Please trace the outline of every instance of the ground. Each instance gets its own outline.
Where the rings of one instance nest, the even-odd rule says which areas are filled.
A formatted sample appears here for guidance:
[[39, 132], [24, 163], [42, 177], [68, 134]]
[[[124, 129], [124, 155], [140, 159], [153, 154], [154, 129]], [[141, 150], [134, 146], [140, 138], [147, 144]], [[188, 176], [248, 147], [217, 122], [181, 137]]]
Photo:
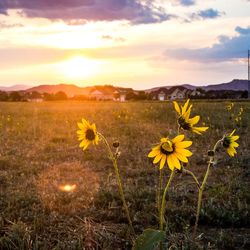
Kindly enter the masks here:
[[[84, 152], [80, 149], [76, 134], [77, 122], [84, 118], [96, 123], [98, 131], [105, 135], [110, 144], [119, 140], [121, 154], [118, 162], [128, 204], [136, 233], [138, 236], [145, 228], [158, 228], [158, 217], [156, 198], [159, 170], [147, 156], [152, 146], [163, 136], [175, 137], [177, 130], [176, 115], [171, 102], [132, 102], [124, 103], [102, 102], [76, 102], [67, 101], [61, 102], [27, 103], [0, 103], [0, 249], [131, 249], [132, 241], [129, 234], [127, 221], [119, 197], [114, 171], [102, 142], [97, 146], [92, 145]], [[187, 168], [191, 170], [202, 180], [207, 166], [207, 151], [225, 134], [236, 128], [236, 134], [240, 135], [238, 152], [236, 158], [230, 158], [222, 149], [217, 164], [212, 168], [204, 194], [199, 226], [196, 238], [192, 237], [197, 199], [197, 190], [191, 178], [181, 173], [177, 173], [169, 192], [166, 214], [168, 223], [167, 238], [167, 249], [250, 249], [249, 213], [250, 149], [249, 131], [250, 117], [250, 102], [237, 102], [229, 112], [226, 108], [230, 102], [220, 101], [193, 101], [193, 114], [201, 115], [201, 125], [208, 124], [209, 130], [201, 136], [185, 133], [193, 142], [191, 149], [194, 153]], [[232, 114], [237, 115], [240, 107], [244, 108], [241, 121], [236, 122]], [[170, 172], [165, 166], [164, 171], [164, 184]]]

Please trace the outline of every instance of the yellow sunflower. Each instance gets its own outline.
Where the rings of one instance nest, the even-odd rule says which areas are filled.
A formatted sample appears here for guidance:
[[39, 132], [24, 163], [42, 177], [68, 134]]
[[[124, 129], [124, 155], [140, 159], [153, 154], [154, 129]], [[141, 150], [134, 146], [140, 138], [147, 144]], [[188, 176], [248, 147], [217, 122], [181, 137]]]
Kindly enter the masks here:
[[200, 134], [208, 129], [208, 127], [196, 127], [193, 125], [195, 125], [199, 122], [200, 118], [200, 116], [198, 115], [192, 118], [190, 118], [190, 114], [192, 107], [192, 105], [191, 104], [188, 108], [189, 103], [189, 99], [188, 99], [183, 106], [180, 107], [177, 102], [174, 101], [173, 103], [176, 111], [179, 115], [178, 122], [179, 125], [182, 129], [191, 131], [195, 133]]
[[91, 125], [87, 120], [83, 119], [82, 120], [82, 121], [77, 123], [80, 130], [77, 130], [78, 140], [82, 141], [81, 142], [80, 145], [83, 149], [84, 150], [92, 143], [97, 145], [99, 141], [99, 138], [96, 129], [96, 125], [94, 124]]
[[179, 135], [175, 137], [175, 138], [171, 140], [167, 138], [162, 138], [160, 143], [155, 147], [152, 150], [147, 156], [154, 159], [153, 163], [156, 164], [160, 161], [160, 169], [162, 169], [167, 161], [168, 167], [172, 170], [174, 170], [174, 168], [181, 169], [181, 165], [180, 162], [182, 162], [187, 163], [188, 161], [187, 157], [190, 157], [192, 154], [192, 152], [186, 149], [188, 147], [192, 145], [192, 141], [183, 141], [184, 137], [184, 135]]
[[238, 135], [234, 135], [235, 131], [234, 129], [231, 134], [225, 136], [222, 143], [224, 148], [228, 149], [227, 150], [227, 154], [228, 153], [230, 157], [235, 157], [233, 156], [237, 153], [235, 149], [236, 148], [240, 145], [235, 141], [239, 139], [239, 136]]

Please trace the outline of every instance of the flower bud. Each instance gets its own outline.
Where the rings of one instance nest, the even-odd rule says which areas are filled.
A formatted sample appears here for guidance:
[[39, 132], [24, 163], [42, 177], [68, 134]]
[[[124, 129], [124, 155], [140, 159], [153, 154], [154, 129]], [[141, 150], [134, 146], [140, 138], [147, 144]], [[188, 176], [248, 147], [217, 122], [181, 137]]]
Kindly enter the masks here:
[[118, 143], [120, 142], [117, 141], [113, 142], [113, 146], [114, 148], [118, 148], [120, 144]]
[[216, 153], [212, 150], [210, 150], [207, 152], [208, 156], [213, 157], [215, 154]]

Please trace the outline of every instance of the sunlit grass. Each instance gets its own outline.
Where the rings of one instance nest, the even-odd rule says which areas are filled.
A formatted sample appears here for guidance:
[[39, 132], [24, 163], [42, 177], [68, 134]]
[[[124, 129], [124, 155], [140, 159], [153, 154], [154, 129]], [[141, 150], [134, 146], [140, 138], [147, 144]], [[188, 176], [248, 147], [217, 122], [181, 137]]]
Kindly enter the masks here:
[[[152, 145], [162, 137], [168, 136], [172, 139], [175, 135], [176, 114], [171, 103], [152, 103], [71, 102], [51, 103], [0, 103], [0, 156], [0, 179], [1, 189], [0, 206], [1, 244], [4, 248], [12, 242], [17, 246], [21, 244], [37, 244], [49, 249], [55, 247], [66, 249], [70, 247], [81, 249], [91, 239], [92, 245], [112, 249], [130, 249], [131, 242], [127, 235], [127, 223], [125, 215], [121, 210], [122, 205], [119, 197], [112, 166], [103, 147], [92, 147], [83, 154], [79, 147], [76, 134], [76, 124], [83, 116], [98, 123], [98, 131], [105, 131], [105, 135], [110, 142], [119, 140], [121, 154], [126, 157], [120, 157], [119, 164], [126, 197], [135, 229], [138, 234], [145, 228], [154, 227], [157, 223], [155, 192], [158, 179], [158, 170], [147, 157]], [[249, 196], [247, 188], [249, 182], [250, 144], [248, 137], [250, 118], [249, 102], [235, 102], [234, 106], [238, 111], [242, 106], [243, 112], [240, 124], [236, 126], [240, 147], [235, 159], [231, 159], [225, 153], [220, 157], [208, 180], [204, 196], [206, 202], [201, 212], [198, 233], [206, 233], [194, 243], [190, 237], [195, 218], [195, 209], [197, 198], [196, 188], [191, 177], [180, 178], [178, 174], [168, 192], [172, 202], [168, 210], [168, 224], [170, 229], [169, 246], [181, 247], [181, 243], [186, 246], [194, 244], [197, 249], [207, 247], [209, 242], [219, 249], [226, 249], [225, 241], [229, 240], [236, 249], [244, 244], [244, 235], [248, 235], [249, 213]], [[194, 143], [188, 169], [194, 171], [201, 180], [208, 162], [207, 151], [214, 145], [221, 134], [230, 134], [235, 127], [230, 118], [230, 113], [225, 109], [227, 102], [194, 102], [193, 115], [201, 115], [201, 120], [210, 128], [202, 136], [193, 134], [188, 136]], [[88, 175], [97, 177], [98, 186], [89, 200], [84, 200], [84, 194], [94, 185]], [[76, 185], [75, 190], [68, 192], [60, 191], [59, 185]], [[65, 170], [77, 165], [74, 171]], [[167, 170], [163, 176], [165, 182], [168, 174]], [[65, 174], [59, 178], [59, 169]], [[203, 157], [196, 157], [198, 150]], [[237, 232], [236, 227], [243, 228]], [[74, 174], [74, 178], [66, 179]], [[42, 193], [50, 197], [43, 197]], [[221, 239], [217, 238], [219, 232]], [[80, 175], [83, 179], [79, 180]]]

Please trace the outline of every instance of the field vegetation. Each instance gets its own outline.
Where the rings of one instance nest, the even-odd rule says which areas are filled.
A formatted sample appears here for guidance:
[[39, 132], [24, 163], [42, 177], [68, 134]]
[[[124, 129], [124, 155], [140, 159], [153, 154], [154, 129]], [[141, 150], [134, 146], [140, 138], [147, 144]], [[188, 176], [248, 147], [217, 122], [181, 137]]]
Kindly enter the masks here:
[[[107, 157], [104, 145], [91, 146], [85, 151], [79, 148], [76, 132], [78, 123], [83, 117], [94, 123], [110, 143], [119, 141], [121, 154], [118, 161], [125, 194], [135, 231], [138, 236], [145, 228], [158, 228], [158, 215], [156, 198], [159, 170], [147, 156], [155, 142], [158, 142], [161, 137], [175, 137], [177, 129], [176, 113], [171, 102], [129, 102], [125, 103], [61, 101], [63, 102], [21, 103], [0, 103], [0, 249], [105, 249], [110, 250], [131, 249], [133, 243], [128, 231], [128, 224], [119, 195], [112, 164]], [[192, 178], [182, 173], [177, 173], [169, 191], [167, 206], [168, 231], [167, 232], [167, 249], [250, 249], [250, 216], [249, 212], [250, 200], [249, 184], [250, 180], [250, 142], [249, 138], [250, 110], [250, 102], [234, 102], [234, 106], [228, 101], [201, 101], [194, 101], [193, 114], [201, 115], [201, 126], [210, 126], [202, 136], [188, 133], [188, 138], [194, 142], [190, 148], [194, 154], [189, 160], [188, 169], [192, 170], [201, 181], [206, 170], [208, 158], [207, 153], [219, 138], [235, 129], [240, 138], [236, 157], [230, 158], [223, 150], [216, 165], [212, 168], [203, 197], [203, 202], [197, 235], [193, 238], [192, 231], [194, 226], [197, 198], [197, 190]], [[165, 167], [163, 172], [164, 184], [170, 173], [169, 169]], [[244, 109], [240, 119], [236, 119], [239, 109]]]

